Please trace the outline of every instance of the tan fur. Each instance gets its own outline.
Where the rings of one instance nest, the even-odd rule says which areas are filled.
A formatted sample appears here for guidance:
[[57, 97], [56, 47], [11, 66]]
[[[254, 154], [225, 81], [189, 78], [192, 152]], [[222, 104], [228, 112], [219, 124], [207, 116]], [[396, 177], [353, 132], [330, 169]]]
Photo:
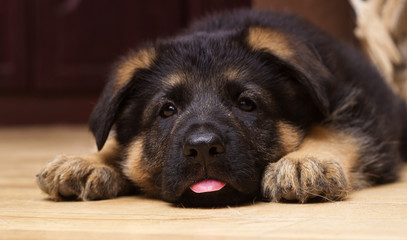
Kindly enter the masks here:
[[360, 156], [359, 148], [360, 150], [362, 147], [362, 143], [370, 140], [362, 139], [358, 139], [343, 131], [324, 128], [322, 127], [316, 127], [311, 132], [301, 146], [299, 150], [286, 157], [299, 158], [303, 158], [315, 156], [322, 160], [333, 161], [337, 162], [343, 169], [350, 189], [361, 189], [370, 186], [365, 176], [358, 172], [353, 171]]
[[280, 140], [282, 144], [284, 150], [284, 154], [287, 154], [297, 149], [301, 142], [303, 138], [303, 133], [296, 127], [288, 123], [282, 122], [278, 122], [277, 124], [277, 128], [280, 136]]
[[255, 50], [268, 50], [269, 52], [278, 56], [285, 60], [291, 59], [295, 54], [291, 45], [290, 44], [289, 37], [283, 33], [276, 30], [272, 30], [268, 28], [254, 27], [249, 29], [248, 44]]
[[[132, 180], [143, 192], [149, 195], [153, 195], [157, 192], [153, 184], [154, 182], [152, 178], [152, 174], [151, 174], [149, 166], [143, 163], [143, 137], [139, 136], [134, 140], [132, 142], [127, 149], [126, 158], [123, 164], [123, 170], [128, 179]], [[151, 168], [155, 168], [152, 165]]]
[[[352, 187], [351, 171], [359, 156], [359, 147], [357, 139], [341, 131], [330, 128], [314, 127], [305, 138], [297, 150], [289, 153], [276, 163], [272, 163], [267, 166], [263, 178], [262, 187], [265, 197], [273, 201], [278, 201], [282, 198], [289, 200], [297, 199], [302, 202], [318, 196], [330, 200], [339, 200], [345, 198]], [[289, 134], [285, 133], [288, 140]]]
[[171, 75], [167, 76], [165, 81], [163, 82], [167, 85], [171, 87], [177, 86], [178, 85], [182, 83], [183, 79], [182, 75], [178, 73], [173, 73], [175, 74], [169, 74]]
[[156, 51], [152, 48], [147, 49], [143, 49], [136, 52], [131, 52], [118, 66], [116, 72], [116, 77], [115, 82], [114, 91], [117, 91], [127, 84], [131, 79], [136, 69], [146, 68], [150, 67], [154, 60], [156, 56]]
[[234, 80], [239, 79], [244, 76], [244, 75], [240, 69], [240, 71], [237, 69], [231, 68], [229, 68], [225, 70], [223, 74], [226, 79], [230, 80]]
[[123, 169], [126, 176], [130, 179], [138, 184], [139, 184], [146, 181], [147, 176], [145, 176], [145, 172], [142, 167], [141, 165], [143, 148], [143, 139], [140, 137], [130, 143], [128, 148], [127, 149], [126, 158], [124, 162], [123, 163]]
[[117, 141], [114, 136], [109, 136], [104, 146], [101, 151], [89, 154], [83, 157], [95, 164], [106, 164], [110, 166], [115, 166], [113, 167], [118, 168], [117, 164], [119, 161], [122, 148], [121, 147]]
[[346, 172], [350, 172], [356, 161], [359, 157], [358, 146], [358, 140], [342, 131], [320, 127], [314, 127], [306, 137], [298, 150], [287, 155], [286, 158], [295, 158], [300, 159], [310, 157], [317, 157], [318, 159], [325, 160], [336, 161], [343, 166]]
[[177, 71], [177, 72], [169, 74], [170, 75], [166, 76], [163, 82], [166, 86], [170, 87], [174, 87], [186, 82], [186, 80], [191, 78], [191, 73], [190, 73], [186, 71]]
[[256, 27], [249, 28], [249, 34], [247, 38], [248, 45], [252, 47], [253, 50], [262, 51], [266, 51], [276, 56], [289, 63], [290, 63], [303, 73], [309, 78], [311, 77], [311, 73], [316, 72], [320, 75], [327, 77], [330, 75], [326, 68], [322, 65], [313, 52], [298, 39], [295, 39], [286, 33], [268, 28]]

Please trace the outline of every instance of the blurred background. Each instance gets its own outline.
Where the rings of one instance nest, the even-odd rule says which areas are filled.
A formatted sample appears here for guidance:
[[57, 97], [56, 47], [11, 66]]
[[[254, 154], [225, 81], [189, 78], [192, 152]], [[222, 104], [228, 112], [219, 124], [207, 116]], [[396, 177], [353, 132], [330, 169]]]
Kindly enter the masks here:
[[355, 18], [352, 8], [347, 0], [327, 1], [323, 0], [164, 0], [5, 0], [0, 0], [0, 126], [43, 124], [85, 124], [102, 88], [112, 65], [125, 52], [143, 42], [152, 41], [158, 37], [170, 37], [189, 25], [194, 20], [210, 12], [246, 7], [277, 10], [296, 13], [304, 17], [329, 33], [351, 44], [358, 46], [358, 42], [354, 36]]

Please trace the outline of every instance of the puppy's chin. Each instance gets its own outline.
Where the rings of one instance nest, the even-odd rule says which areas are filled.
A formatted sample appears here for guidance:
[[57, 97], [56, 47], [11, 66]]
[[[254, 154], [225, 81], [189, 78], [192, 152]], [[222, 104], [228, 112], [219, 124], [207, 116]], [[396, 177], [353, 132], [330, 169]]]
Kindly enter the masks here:
[[218, 191], [202, 193], [196, 193], [192, 191], [192, 190], [188, 188], [175, 203], [178, 205], [185, 207], [198, 208], [211, 208], [231, 206], [236, 206], [246, 204], [251, 202], [255, 200], [257, 196], [254, 194], [245, 194], [238, 191], [232, 187], [226, 185], [225, 187]]

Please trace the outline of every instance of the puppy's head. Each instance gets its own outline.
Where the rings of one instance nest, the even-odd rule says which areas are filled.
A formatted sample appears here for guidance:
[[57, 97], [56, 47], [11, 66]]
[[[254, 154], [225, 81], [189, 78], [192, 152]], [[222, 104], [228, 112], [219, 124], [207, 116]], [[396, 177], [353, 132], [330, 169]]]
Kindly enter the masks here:
[[102, 148], [111, 128], [115, 128], [119, 142], [125, 147], [123, 167], [125, 175], [147, 194], [187, 206], [222, 206], [250, 201], [257, 198], [264, 168], [267, 164], [278, 160], [299, 145], [305, 128], [328, 113], [329, 103], [326, 95], [329, 75], [328, 71], [308, 47], [284, 33], [259, 27], [252, 27], [244, 30], [186, 35], [170, 41], [158, 42], [130, 54], [120, 62], [92, 114], [90, 124], [99, 149]]

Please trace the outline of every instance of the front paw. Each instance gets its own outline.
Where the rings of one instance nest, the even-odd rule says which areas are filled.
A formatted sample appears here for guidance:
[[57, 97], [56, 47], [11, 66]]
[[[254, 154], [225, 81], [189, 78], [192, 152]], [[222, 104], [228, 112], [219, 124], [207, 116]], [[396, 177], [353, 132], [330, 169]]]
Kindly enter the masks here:
[[90, 200], [114, 198], [115, 197], [128, 187], [128, 183], [116, 170], [111, 167], [93, 162], [85, 158], [80, 157], [60, 155], [50, 162], [46, 166], [37, 176], [37, 182], [39, 186], [44, 192], [49, 194], [52, 199], [57, 200], [67, 199]]
[[266, 168], [262, 182], [262, 193], [264, 200], [277, 202], [283, 199], [288, 200], [297, 200], [303, 203], [309, 200], [317, 197], [323, 200], [331, 201], [344, 199], [347, 195], [348, 191], [348, 182], [343, 168], [339, 163], [332, 161], [322, 161], [312, 157], [300, 159], [284, 158], [277, 162], [269, 164]]

